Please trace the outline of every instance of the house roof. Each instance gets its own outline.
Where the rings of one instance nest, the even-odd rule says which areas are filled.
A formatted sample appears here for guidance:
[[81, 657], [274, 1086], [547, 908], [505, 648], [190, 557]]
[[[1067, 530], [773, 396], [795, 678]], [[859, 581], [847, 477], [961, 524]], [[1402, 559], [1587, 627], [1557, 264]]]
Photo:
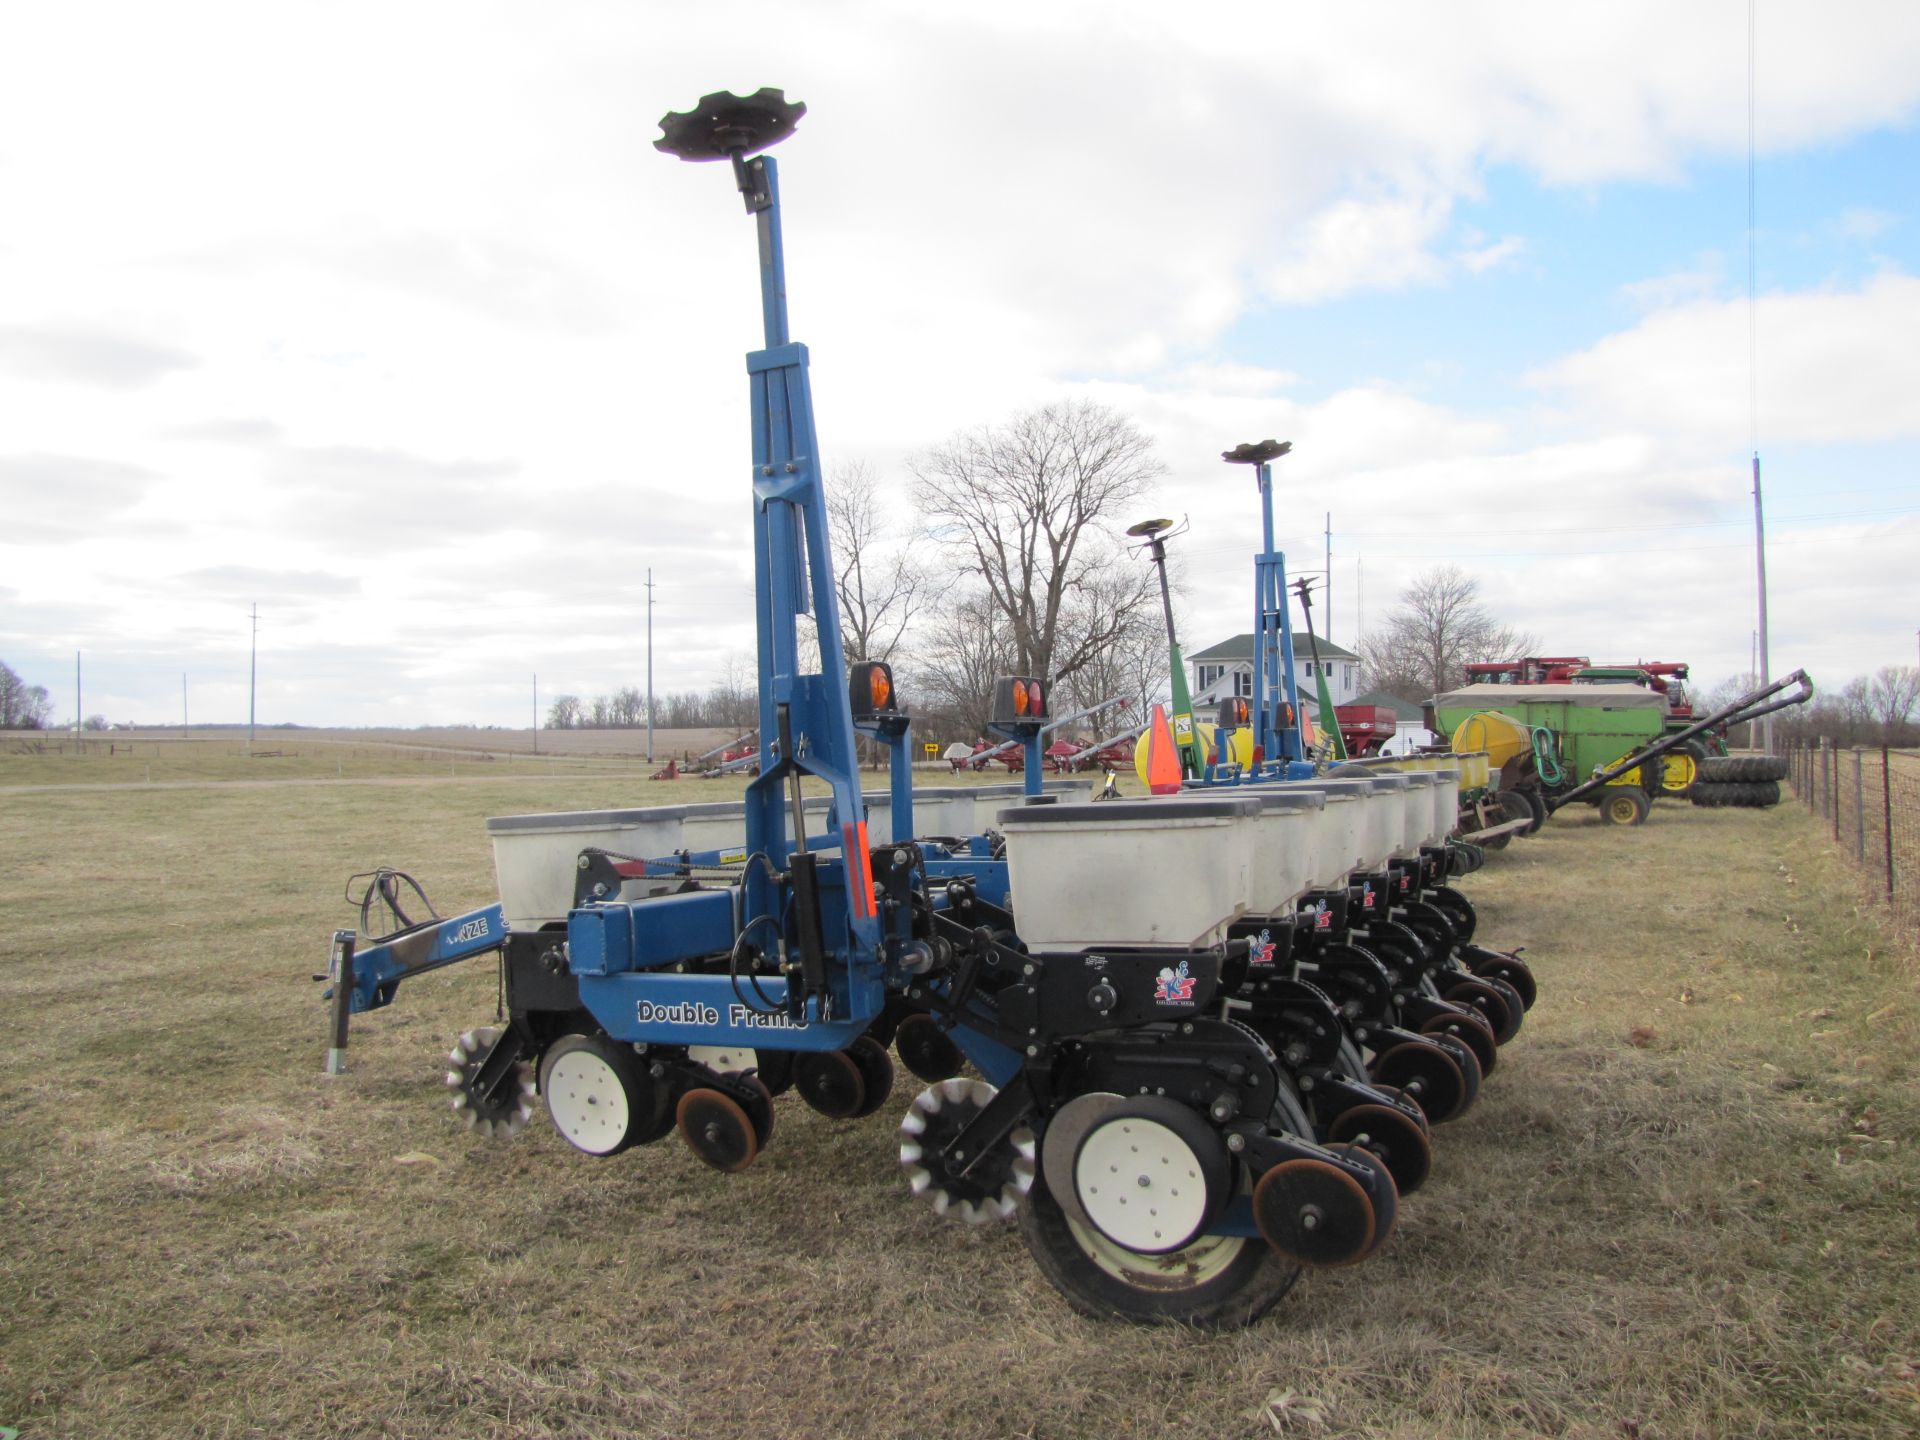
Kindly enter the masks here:
[[[1246, 632], [1185, 657], [1190, 661], [1252, 662], [1255, 636]], [[1317, 643], [1319, 656], [1323, 659], [1338, 660], [1358, 660], [1360, 656], [1322, 636]], [[1295, 634], [1294, 648], [1296, 663], [1311, 659], [1312, 652], [1305, 634]]]

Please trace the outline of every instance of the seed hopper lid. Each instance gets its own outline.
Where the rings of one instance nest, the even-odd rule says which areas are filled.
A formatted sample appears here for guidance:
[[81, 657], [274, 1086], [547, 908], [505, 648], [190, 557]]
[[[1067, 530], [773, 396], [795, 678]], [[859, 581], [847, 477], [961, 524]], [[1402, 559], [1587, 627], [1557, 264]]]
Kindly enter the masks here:
[[1171, 797], [1154, 800], [1067, 804], [1000, 810], [995, 818], [1000, 827], [1040, 825], [1081, 825], [1096, 826], [1110, 823], [1156, 821], [1165, 823], [1196, 819], [1238, 819], [1259, 814], [1261, 802], [1252, 798], [1194, 799]]
[[1327, 792], [1306, 788], [1297, 789], [1253, 788], [1250, 793], [1253, 798], [1257, 798], [1265, 811], [1322, 811], [1330, 797]]
[[611, 810], [543, 813], [487, 818], [486, 827], [489, 833], [508, 833], [520, 831], [583, 829], [603, 829], [684, 820], [690, 811], [687, 805]]

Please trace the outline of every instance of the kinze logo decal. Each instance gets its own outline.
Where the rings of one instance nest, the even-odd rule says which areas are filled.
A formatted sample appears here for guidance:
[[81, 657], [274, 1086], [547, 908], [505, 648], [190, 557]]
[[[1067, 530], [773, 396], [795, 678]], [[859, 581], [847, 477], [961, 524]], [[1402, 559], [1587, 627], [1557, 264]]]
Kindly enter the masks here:
[[1177, 970], [1167, 968], [1158, 973], [1155, 995], [1156, 1002], [1164, 1004], [1175, 1003], [1192, 1004], [1195, 978], [1189, 974], [1188, 962], [1182, 960]]
[[465, 922], [452, 938], [452, 943], [457, 944], [485, 937], [489, 934], [488, 918], [480, 917]]
[[1271, 966], [1274, 962], [1275, 944], [1271, 937], [1271, 932], [1263, 929], [1249, 950], [1249, 964], [1259, 966]]

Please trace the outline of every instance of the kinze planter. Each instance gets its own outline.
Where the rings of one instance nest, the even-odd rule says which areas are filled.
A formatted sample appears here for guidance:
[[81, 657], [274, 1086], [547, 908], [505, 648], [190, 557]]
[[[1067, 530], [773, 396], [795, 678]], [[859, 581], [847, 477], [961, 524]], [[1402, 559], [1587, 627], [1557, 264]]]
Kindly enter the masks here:
[[[953, 806], [916, 827], [906, 721], [884, 664], [844, 665], [805, 348], [788, 338], [778, 172], [762, 151], [791, 134], [804, 109], [766, 89], [748, 98], [718, 93], [663, 121], [663, 152], [728, 166], [758, 232], [765, 346], [749, 355], [759, 692], [758, 767], [739, 810], [737, 844], [689, 806], [657, 814], [658, 834], [621, 849], [528, 832], [502, 872], [502, 902], [453, 918], [415, 917], [403, 875], [386, 869], [369, 877], [359, 929], [335, 932], [330, 965], [334, 1072], [343, 1069], [349, 1016], [389, 1006], [408, 977], [482, 955], [498, 957], [504, 1022], [462, 1034], [446, 1073], [456, 1109], [492, 1137], [516, 1134], [540, 1107], [577, 1152], [606, 1158], [674, 1135], [716, 1171], [743, 1171], [771, 1140], [776, 1096], [790, 1087], [821, 1114], [854, 1121], [886, 1103], [895, 1075], [886, 1044], [932, 1083], [911, 1101], [899, 1132], [910, 1190], [972, 1223], [1016, 1217], [1041, 1270], [1083, 1311], [1131, 1319], [1238, 1325], [1259, 1316], [1306, 1267], [1364, 1261], [1388, 1239], [1398, 1207], [1397, 1172], [1418, 1183], [1430, 1120], [1463, 1109], [1500, 1033], [1517, 1028], [1524, 968], [1507, 956], [1467, 989], [1471, 919], [1437, 895], [1392, 925], [1356, 914], [1353, 873], [1435, 881], [1443, 864], [1404, 830], [1413, 803], [1396, 794], [1378, 839], [1329, 851], [1253, 833], [1270, 816], [1325, 815], [1336, 787], [1271, 806], [1250, 788], [1137, 806], [1040, 804], [996, 808], [997, 838]], [[856, 736], [894, 750], [884, 832], [857, 789]], [[1037, 735], [1046, 700], [1039, 680], [1001, 680], [995, 714]], [[1364, 929], [1378, 952], [1367, 966], [1336, 948]], [[810, 613], [820, 669], [808, 670], [797, 618]]]

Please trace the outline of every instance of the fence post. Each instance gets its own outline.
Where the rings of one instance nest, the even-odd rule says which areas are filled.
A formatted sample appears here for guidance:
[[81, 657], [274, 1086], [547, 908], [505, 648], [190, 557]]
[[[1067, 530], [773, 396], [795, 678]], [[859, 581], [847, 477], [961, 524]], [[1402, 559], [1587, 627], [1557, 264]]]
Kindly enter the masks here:
[[1841, 810], [1840, 785], [1841, 779], [1837, 743], [1832, 752], [1833, 797], [1832, 804], [1832, 834], [1834, 843], [1838, 846], [1841, 839]]
[[1863, 749], [1857, 745], [1852, 748], [1853, 771], [1854, 843], [1856, 863], [1864, 864], [1864, 800], [1863, 777]]
[[1891, 907], [1895, 898], [1895, 869], [1893, 851], [1893, 826], [1890, 777], [1890, 746], [1882, 744], [1883, 783], [1884, 849], [1887, 899]]

